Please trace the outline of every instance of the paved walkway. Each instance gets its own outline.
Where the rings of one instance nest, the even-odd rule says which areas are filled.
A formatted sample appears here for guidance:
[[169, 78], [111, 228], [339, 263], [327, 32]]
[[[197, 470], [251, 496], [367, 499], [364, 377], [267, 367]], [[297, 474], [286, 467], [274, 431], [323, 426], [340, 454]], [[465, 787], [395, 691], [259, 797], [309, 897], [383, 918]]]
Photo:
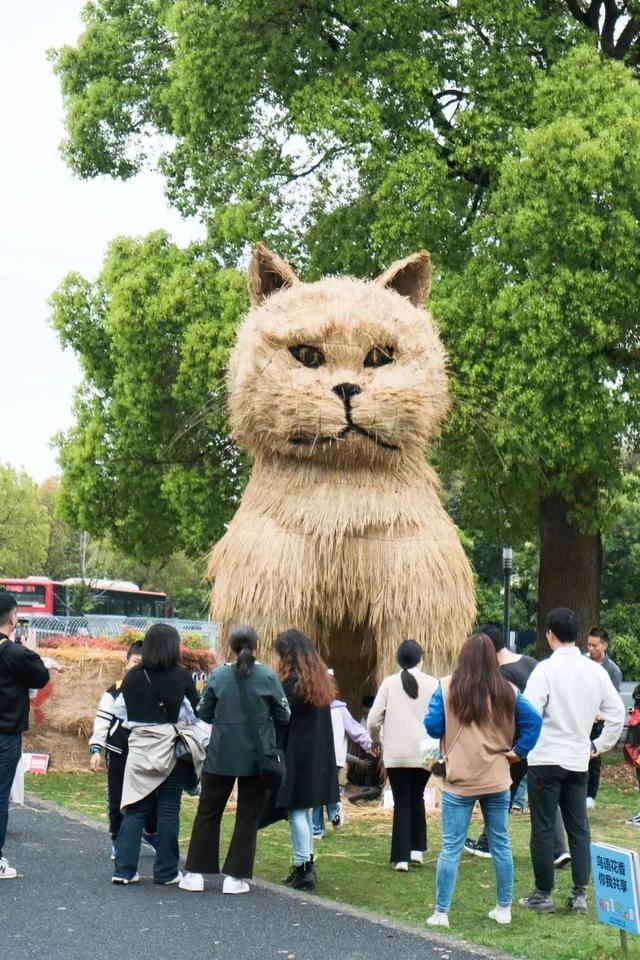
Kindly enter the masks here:
[[155, 887], [150, 879], [152, 858], [144, 854], [141, 861], [141, 884], [117, 888], [110, 883], [111, 869], [104, 832], [76, 818], [45, 808], [31, 806], [11, 810], [6, 852], [19, 871], [17, 880], [0, 882], [0, 955], [8, 960], [182, 960], [418, 960], [464, 960], [501, 956], [495, 951], [463, 947], [413, 928], [404, 927], [310, 896], [284, 892], [270, 884], [259, 883], [248, 896], [222, 896], [220, 878], [210, 879], [204, 894], [189, 894], [174, 887]]

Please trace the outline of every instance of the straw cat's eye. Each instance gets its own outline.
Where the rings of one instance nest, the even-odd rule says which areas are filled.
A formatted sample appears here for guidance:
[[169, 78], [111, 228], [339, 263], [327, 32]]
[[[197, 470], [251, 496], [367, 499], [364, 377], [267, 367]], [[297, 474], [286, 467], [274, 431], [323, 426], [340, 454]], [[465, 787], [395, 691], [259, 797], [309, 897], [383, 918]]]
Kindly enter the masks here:
[[325, 360], [324, 356], [317, 348], [307, 345], [301, 345], [293, 346], [289, 348], [291, 354], [297, 361], [306, 367], [311, 368], [317, 368], [325, 364]]
[[383, 348], [379, 347], [373, 347], [366, 356], [363, 367], [374, 368], [380, 367], [393, 362], [393, 356], [394, 352], [393, 347], [387, 346]]

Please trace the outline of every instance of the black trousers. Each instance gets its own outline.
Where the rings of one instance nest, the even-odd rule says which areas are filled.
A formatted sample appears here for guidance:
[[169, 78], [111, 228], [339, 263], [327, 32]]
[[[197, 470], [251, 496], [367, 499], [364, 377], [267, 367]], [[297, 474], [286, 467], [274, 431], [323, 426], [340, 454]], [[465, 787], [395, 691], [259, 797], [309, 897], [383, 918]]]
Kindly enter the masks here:
[[[120, 754], [107, 750], [106, 755], [107, 785], [107, 800], [109, 824], [109, 833], [114, 842], [117, 837], [122, 823], [123, 815], [120, 809], [127, 754]], [[144, 827], [145, 833], [154, 835], [157, 831], [157, 798], [147, 818]]]
[[[196, 873], [217, 874], [221, 872], [219, 862], [220, 828], [223, 813], [236, 781], [235, 777], [203, 772], [201, 794], [192, 832], [186, 863], [186, 870]], [[260, 779], [256, 776], [237, 778], [238, 792], [234, 831], [222, 872], [235, 878], [252, 878], [257, 839], [258, 819], [264, 799], [265, 789]]]
[[571, 860], [571, 867], [574, 887], [586, 887], [589, 880], [589, 854], [590, 832], [586, 808], [587, 784], [588, 775], [586, 771], [578, 772], [570, 771], [556, 765], [528, 766], [528, 787], [531, 822], [530, 850], [537, 889], [549, 893], [554, 887], [554, 827], [556, 819], [556, 810], [559, 805], [567, 835]]
[[[588, 774], [587, 797], [595, 799], [598, 792], [600, 782], [602, 763], [602, 757], [598, 756], [590, 759], [588, 770]], [[597, 721], [593, 724], [590, 736], [592, 742], [599, 737], [603, 731], [604, 725], [603, 721]]]
[[390, 859], [390, 863], [409, 862], [411, 851], [425, 851], [427, 847], [426, 819], [424, 801], [424, 790], [429, 778], [430, 774], [422, 768], [397, 768], [386, 768], [394, 800], [394, 808]]

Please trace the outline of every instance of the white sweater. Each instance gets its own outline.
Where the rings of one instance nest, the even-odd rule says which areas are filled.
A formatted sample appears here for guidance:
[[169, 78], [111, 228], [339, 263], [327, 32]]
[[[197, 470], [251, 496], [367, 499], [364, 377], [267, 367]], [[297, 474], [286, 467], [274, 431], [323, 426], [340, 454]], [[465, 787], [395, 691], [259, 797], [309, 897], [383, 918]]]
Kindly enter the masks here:
[[542, 714], [543, 724], [538, 743], [528, 755], [529, 766], [557, 765], [569, 771], [583, 772], [588, 769], [590, 754], [590, 731], [597, 714], [605, 720], [603, 733], [593, 742], [599, 754], [610, 750], [617, 742], [624, 723], [625, 713], [624, 705], [608, 674], [599, 664], [584, 657], [576, 646], [560, 647], [547, 659], [542, 661], [531, 674], [523, 695]]
[[409, 672], [418, 680], [418, 699], [409, 698], [402, 685], [401, 672], [385, 678], [380, 687], [368, 716], [368, 731], [373, 744], [383, 743], [383, 760], [386, 768], [404, 767], [421, 767], [423, 758], [419, 745], [425, 738], [424, 719], [430, 699], [438, 684], [437, 679], [413, 667]]

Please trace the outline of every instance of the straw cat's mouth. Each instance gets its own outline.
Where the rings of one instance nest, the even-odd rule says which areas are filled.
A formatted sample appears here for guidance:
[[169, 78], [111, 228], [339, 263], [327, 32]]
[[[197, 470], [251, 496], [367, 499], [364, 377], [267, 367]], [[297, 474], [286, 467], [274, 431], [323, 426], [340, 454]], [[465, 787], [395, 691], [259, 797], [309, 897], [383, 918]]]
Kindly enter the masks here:
[[400, 448], [398, 446], [380, 439], [375, 435], [357, 424], [350, 421], [337, 436], [321, 436], [317, 435], [310, 437], [300, 435], [296, 435], [289, 438], [289, 442], [295, 445], [315, 446], [320, 444], [322, 445], [343, 439], [350, 433], [356, 433], [366, 437], [377, 445], [397, 452]]

